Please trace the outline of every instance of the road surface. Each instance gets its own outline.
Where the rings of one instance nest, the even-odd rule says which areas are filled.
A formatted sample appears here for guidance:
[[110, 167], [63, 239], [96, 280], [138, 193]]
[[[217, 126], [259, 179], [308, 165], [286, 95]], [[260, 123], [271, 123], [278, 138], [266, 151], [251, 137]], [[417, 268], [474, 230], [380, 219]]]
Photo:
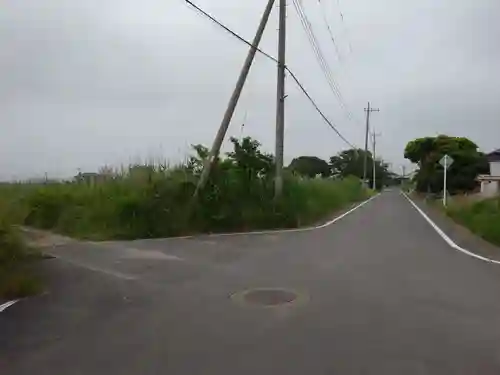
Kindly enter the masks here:
[[[0, 373], [12, 375], [81, 375], [173, 374], [177, 375], [356, 374], [410, 375], [415, 374], [500, 374], [500, 266], [478, 260], [450, 248], [399, 192], [386, 192], [332, 225], [318, 230], [288, 233], [100, 243], [77, 243], [56, 247], [53, 252], [63, 258], [43, 261], [51, 275], [49, 293], [22, 301], [0, 314]], [[256, 296], [245, 301], [243, 291], [255, 288], [283, 288], [283, 300], [290, 301], [292, 291], [297, 295], [296, 301], [272, 307], [258, 305], [279, 295]]]

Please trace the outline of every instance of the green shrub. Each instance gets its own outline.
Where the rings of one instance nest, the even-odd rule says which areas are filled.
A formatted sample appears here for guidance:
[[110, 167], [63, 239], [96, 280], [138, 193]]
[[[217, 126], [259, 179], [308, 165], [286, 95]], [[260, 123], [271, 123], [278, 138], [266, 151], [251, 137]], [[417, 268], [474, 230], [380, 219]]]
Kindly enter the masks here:
[[462, 224], [481, 237], [495, 244], [500, 245], [500, 198], [493, 198], [475, 202], [462, 202], [454, 204], [452, 203], [447, 209], [447, 214], [458, 222]]
[[25, 186], [21, 184], [9, 187], [10, 202], [18, 202], [24, 213], [19, 216], [24, 224], [86, 239], [105, 239], [120, 238], [125, 239], [172, 236], [210, 232], [221, 232], [294, 227], [314, 223], [347, 204], [366, 198], [368, 193], [355, 177], [342, 180], [322, 179], [301, 179], [290, 174], [285, 174], [283, 195], [277, 201], [274, 197], [274, 157], [259, 151], [259, 143], [247, 137], [240, 141], [233, 138], [234, 151], [217, 160], [206, 187], [199, 193], [197, 201], [191, 201], [207, 150], [202, 145], [194, 146], [197, 153], [186, 164], [171, 168], [150, 166], [133, 166], [123, 173], [92, 184], [77, 181], [69, 183], [55, 183]]
[[19, 265], [14, 268], [4, 268], [0, 267], [0, 297], [9, 299], [20, 298], [32, 295], [38, 294], [42, 289], [40, 278], [35, 275], [32, 265], [29, 266], [25, 265]]
[[40, 280], [34, 275], [32, 267], [33, 260], [37, 258], [37, 254], [26, 247], [23, 242], [19, 234], [12, 225], [7, 222], [7, 218], [1, 214], [0, 217], [0, 297], [7, 298], [17, 298], [37, 293], [40, 289]]

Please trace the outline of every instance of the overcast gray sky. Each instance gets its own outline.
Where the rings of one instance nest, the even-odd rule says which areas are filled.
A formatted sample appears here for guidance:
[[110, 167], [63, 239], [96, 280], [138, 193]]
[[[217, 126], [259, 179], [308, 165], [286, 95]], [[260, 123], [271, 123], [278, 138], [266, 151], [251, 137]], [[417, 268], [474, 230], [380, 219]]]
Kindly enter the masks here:
[[[72, 176], [79, 169], [92, 171], [105, 164], [118, 165], [146, 159], [166, 159], [175, 162], [186, 156], [192, 143], [211, 143], [247, 50], [245, 46], [200, 16], [181, 0], [3, 0], [0, 18], [0, 179], [23, 178], [47, 175], [55, 177]], [[323, 77], [290, 0], [288, 11], [287, 63], [343, 134], [356, 145], [363, 146], [363, 110], [368, 100], [382, 111], [373, 114], [372, 124], [382, 135], [379, 139], [379, 153], [396, 167], [404, 163], [403, 150], [406, 142], [414, 138], [442, 133], [469, 137], [485, 151], [500, 147], [500, 74], [499, 22], [500, 4], [499, 0], [338, 0], [304, 1], [304, 6], [347, 105], [357, 120], [349, 121]], [[287, 161], [298, 155], [315, 155], [326, 158], [347, 147], [324, 123], [292, 81], [287, 79], [285, 156]], [[260, 55], [255, 62], [228, 135], [240, 136], [240, 123], [248, 113], [244, 133], [260, 140], [268, 151], [273, 151], [276, 67]], [[247, 38], [252, 38], [267, 0], [196, 0], [198, 4]], [[262, 45], [263, 49], [276, 56], [278, 11], [274, 9]], [[337, 40], [342, 59], [338, 59], [320, 12], [325, 14]]]

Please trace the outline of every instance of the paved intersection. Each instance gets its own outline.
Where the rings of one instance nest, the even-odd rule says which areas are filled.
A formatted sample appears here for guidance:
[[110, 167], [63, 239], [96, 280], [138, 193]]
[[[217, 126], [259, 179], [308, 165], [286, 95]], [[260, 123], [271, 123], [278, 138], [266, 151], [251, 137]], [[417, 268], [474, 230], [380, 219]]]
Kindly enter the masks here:
[[[98, 374], [114, 375], [143, 374], [207, 375], [212, 374], [406, 374], [500, 374], [500, 266], [483, 262], [451, 249], [399, 192], [386, 192], [327, 228], [310, 231], [256, 235], [220, 236], [93, 244], [77, 243], [57, 247], [53, 250], [61, 259], [44, 261], [51, 278], [48, 293], [19, 303], [0, 315], [0, 373], [9, 375]], [[268, 308], [242, 303], [231, 296], [249, 288], [283, 288], [297, 292], [299, 302]]]

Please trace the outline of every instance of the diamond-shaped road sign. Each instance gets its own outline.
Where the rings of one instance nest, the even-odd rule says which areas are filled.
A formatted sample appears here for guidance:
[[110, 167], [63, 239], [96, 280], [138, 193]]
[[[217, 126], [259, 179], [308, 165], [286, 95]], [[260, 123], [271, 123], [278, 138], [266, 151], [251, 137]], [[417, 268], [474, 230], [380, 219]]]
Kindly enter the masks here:
[[448, 155], [445, 155], [439, 160], [439, 164], [445, 168], [449, 168], [453, 163], [454, 161], [452, 157]]

